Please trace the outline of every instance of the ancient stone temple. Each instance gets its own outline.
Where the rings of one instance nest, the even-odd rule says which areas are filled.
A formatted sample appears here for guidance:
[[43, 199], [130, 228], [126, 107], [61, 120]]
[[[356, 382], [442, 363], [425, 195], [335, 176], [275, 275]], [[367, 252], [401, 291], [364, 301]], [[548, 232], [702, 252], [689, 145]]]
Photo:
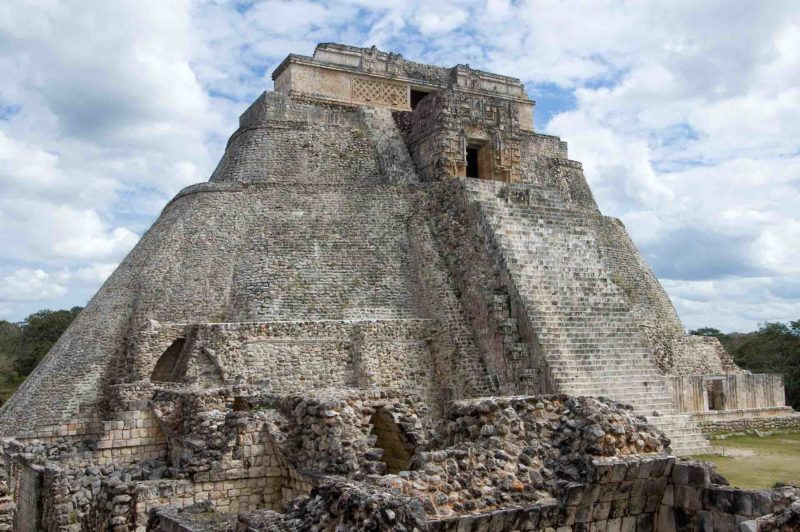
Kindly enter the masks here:
[[0, 410], [4, 474], [0, 488], [0, 530], [688, 530], [725, 529], [788, 512], [798, 494], [791, 487], [768, 494], [729, 489], [708, 465], [674, 457], [711, 451], [703, 431], [725, 423], [800, 425], [785, 403], [781, 376], [743, 373], [714, 338], [687, 336], [673, 306], [619, 220], [601, 214], [578, 162], [569, 159], [565, 141], [534, 132], [533, 104], [519, 80], [459, 65], [448, 69], [409, 61], [398, 54], [334, 44], [319, 44], [312, 57], [291, 55], [273, 72], [275, 91], [262, 94], [243, 114], [210, 181], [181, 190], [22, 387]]

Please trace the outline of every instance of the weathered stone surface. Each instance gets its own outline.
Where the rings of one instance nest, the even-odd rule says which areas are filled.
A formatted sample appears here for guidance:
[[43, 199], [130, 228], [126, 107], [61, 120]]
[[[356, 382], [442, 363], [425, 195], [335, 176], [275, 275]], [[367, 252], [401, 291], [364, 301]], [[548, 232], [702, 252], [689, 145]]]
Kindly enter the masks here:
[[[319, 45], [313, 57], [290, 55], [274, 74], [276, 92], [264, 93], [244, 112], [210, 181], [181, 190], [18, 392], [0, 410], [0, 434], [16, 438], [3, 440], [0, 473], [0, 529], [35, 530], [293, 530], [628, 530], [728, 528], [789, 507], [797, 497], [793, 489], [756, 493], [734, 489], [705, 465], [676, 461], [666, 453], [696, 453], [710, 449], [689, 412], [723, 404], [738, 409], [703, 418], [711, 426], [749, 426], [726, 415], [784, 413], [780, 377], [743, 374], [714, 339], [687, 337], [671, 303], [619, 221], [600, 214], [579, 162], [569, 160], [565, 141], [533, 132], [533, 106], [519, 80], [458, 65], [448, 68], [418, 64], [391, 53], [328, 43]], [[757, 427], [791, 426], [790, 416]]]

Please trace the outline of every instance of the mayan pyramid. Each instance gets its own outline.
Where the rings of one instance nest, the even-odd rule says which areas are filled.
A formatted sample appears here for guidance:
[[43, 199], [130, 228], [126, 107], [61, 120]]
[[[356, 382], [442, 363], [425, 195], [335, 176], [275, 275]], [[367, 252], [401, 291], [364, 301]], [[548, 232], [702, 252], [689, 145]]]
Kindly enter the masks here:
[[[177, 194], [30, 377], [0, 411], [0, 433], [21, 442], [89, 441], [95, 457], [127, 461], [166, 459], [194, 464], [203, 437], [184, 435], [191, 412], [226, 396], [231, 412], [248, 410], [254, 401], [229, 390], [256, 390], [271, 397], [362, 397], [413, 397], [431, 423], [444, 417], [450, 405], [481, 397], [564, 395], [604, 397], [623, 403], [669, 437], [673, 454], [707, 453], [709, 445], [692, 416], [692, 403], [714, 409], [713, 381], [757, 392], [729, 394], [726, 408], [783, 408], [782, 385], [778, 377], [743, 374], [714, 338], [687, 336], [671, 302], [619, 220], [600, 213], [579, 162], [569, 159], [566, 141], [534, 131], [534, 105], [520, 80], [459, 65], [449, 68], [421, 64], [372, 48], [320, 43], [311, 57], [290, 54], [273, 73], [274, 91], [263, 93], [243, 114], [210, 181], [188, 187]], [[283, 473], [280, 490], [303, 490], [299, 478]], [[195, 482], [214, 481], [213, 468], [190, 470]], [[408, 464], [401, 453], [385, 464], [398, 471]], [[245, 508], [239, 501], [224, 508]]]

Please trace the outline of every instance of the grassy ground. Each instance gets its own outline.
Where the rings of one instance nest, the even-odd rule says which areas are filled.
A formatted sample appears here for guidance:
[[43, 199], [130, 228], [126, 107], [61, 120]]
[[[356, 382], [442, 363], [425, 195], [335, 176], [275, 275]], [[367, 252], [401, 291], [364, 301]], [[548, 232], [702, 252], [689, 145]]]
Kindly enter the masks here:
[[756, 436], [733, 436], [723, 440], [712, 440], [712, 444], [720, 451], [721, 455], [702, 455], [693, 458], [716, 463], [718, 472], [729, 480], [732, 486], [751, 489], [771, 488], [777, 481], [800, 485], [800, 433], [790, 433], [788, 434], [775, 434], [761, 438]]

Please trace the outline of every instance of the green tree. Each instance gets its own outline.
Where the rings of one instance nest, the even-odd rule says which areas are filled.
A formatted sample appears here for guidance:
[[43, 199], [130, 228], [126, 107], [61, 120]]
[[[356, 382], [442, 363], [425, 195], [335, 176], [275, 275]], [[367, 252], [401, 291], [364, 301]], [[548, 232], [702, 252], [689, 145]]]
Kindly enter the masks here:
[[29, 375], [67, 328], [82, 309], [81, 307], [74, 307], [68, 310], [42, 310], [28, 316], [23, 322], [19, 324], [21, 331], [13, 356], [13, 366], [17, 373], [22, 376]]
[[15, 391], [21, 380], [14, 367], [14, 356], [22, 331], [18, 324], [10, 322], [4, 320], [0, 320], [0, 405]]
[[701, 328], [689, 331], [690, 336], [691, 335], [705, 336], [714, 337], [721, 339], [727, 336], [718, 329], [710, 327], [703, 327]]
[[751, 333], [730, 335], [730, 341], [725, 344], [738, 365], [755, 373], [783, 373], [787, 392], [788, 403], [796, 409], [800, 409], [800, 334], [797, 334], [800, 324], [800, 320], [788, 324], [777, 322], [766, 322], [759, 324], [759, 330]]

